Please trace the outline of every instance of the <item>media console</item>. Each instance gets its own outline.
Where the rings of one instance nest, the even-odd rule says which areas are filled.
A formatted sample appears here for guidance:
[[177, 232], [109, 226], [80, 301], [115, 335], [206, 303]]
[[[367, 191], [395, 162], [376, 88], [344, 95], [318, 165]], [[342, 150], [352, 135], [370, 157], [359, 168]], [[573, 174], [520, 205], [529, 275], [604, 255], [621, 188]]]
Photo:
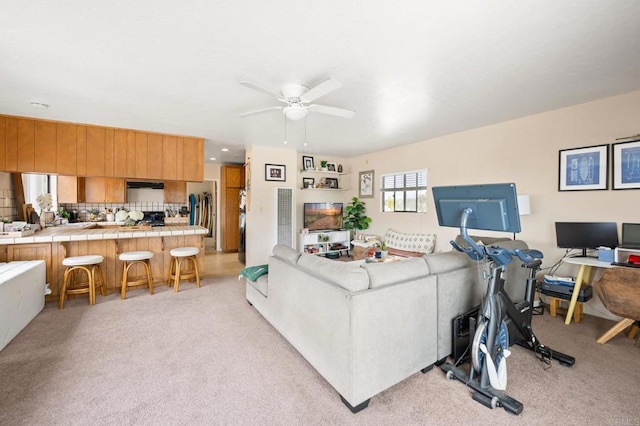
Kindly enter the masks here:
[[341, 254], [344, 252], [348, 253], [350, 245], [350, 230], [331, 230], [329, 231], [315, 231], [307, 233], [301, 233], [299, 236], [299, 242], [298, 247], [300, 252], [321, 255], [334, 253]]

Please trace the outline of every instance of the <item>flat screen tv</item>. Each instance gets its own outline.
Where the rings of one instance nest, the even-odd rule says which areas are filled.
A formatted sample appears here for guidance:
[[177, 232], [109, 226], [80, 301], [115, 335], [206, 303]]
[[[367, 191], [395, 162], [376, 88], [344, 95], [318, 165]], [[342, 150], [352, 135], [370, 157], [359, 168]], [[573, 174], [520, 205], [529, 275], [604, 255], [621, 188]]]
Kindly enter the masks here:
[[333, 202], [326, 202], [324, 203], [304, 203], [304, 211], [303, 216], [304, 228], [306, 228], [310, 231], [315, 231], [338, 230], [343, 228], [343, 203]]
[[615, 248], [618, 244], [617, 224], [613, 222], [555, 222], [557, 244], [558, 248], [573, 249], [582, 250], [582, 256], [587, 257], [587, 250], [596, 249], [601, 246], [604, 247]]

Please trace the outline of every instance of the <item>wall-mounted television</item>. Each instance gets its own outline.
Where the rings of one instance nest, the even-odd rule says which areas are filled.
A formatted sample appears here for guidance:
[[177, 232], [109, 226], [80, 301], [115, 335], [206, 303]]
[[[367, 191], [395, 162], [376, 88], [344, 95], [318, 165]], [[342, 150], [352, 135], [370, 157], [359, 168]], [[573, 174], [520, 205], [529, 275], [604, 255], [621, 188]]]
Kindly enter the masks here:
[[599, 247], [604, 247], [615, 248], [618, 244], [617, 224], [613, 222], [555, 222], [557, 244], [558, 248], [573, 249], [582, 250], [582, 256], [587, 256], [587, 250], [596, 249]]
[[304, 227], [312, 231], [338, 230], [343, 228], [343, 203], [333, 202], [326, 202], [322, 203], [304, 203], [304, 208], [303, 219]]

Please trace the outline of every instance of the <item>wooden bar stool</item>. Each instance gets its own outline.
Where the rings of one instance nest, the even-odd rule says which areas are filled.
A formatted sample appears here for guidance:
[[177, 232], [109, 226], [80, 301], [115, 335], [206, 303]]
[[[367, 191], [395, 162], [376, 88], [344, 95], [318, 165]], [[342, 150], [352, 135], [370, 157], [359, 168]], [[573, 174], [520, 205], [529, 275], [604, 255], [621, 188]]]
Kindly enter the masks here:
[[[200, 282], [197, 264], [197, 256], [200, 250], [196, 247], [180, 247], [170, 250], [171, 257], [169, 269], [169, 275], [167, 285], [171, 287], [171, 281], [174, 280], [174, 292], [179, 292], [180, 279], [185, 279], [196, 278], [196, 287], [200, 287]], [[194, 268], [193, 272], [184, 273], [181, 270], [183, 264], [183, 260], [191, 260]]]
[[[123, 265], [123, 271], [121, 287], [121, 299], [126, 299], [127, 288], [135, 286], [145, 285], [148, 287], [150, 295], [154, 295], [153, 280], [151, 270], [151, 266], [149, 260], [154, 257], [154, 253], [149, 251], [135, 251], [133, 252], [127, 252], [119, 254], [119, 259], [124, 262]], [[137, 264], [144, 265], [146, 276], [129, 278], [129, 269]]]
[[[59, 309], [63, 309], [65, 297], [71, 295], [88, 293], [89, 297], [89, 304], [93, 306], [96, 302], [96, 288], [100, 288], [102, 296], [106, 296], [105, 280], [100, 265], [103, 261], [104, 257], [100, 255], [85, 255], [81, 256], [69, 257], [63, 259], [62, 264], [67, 267], [64, 274], [63, 279], [59, 302]], [[87, 281], [78, 282], [77, 275], [83, 271], [87, 274]]]

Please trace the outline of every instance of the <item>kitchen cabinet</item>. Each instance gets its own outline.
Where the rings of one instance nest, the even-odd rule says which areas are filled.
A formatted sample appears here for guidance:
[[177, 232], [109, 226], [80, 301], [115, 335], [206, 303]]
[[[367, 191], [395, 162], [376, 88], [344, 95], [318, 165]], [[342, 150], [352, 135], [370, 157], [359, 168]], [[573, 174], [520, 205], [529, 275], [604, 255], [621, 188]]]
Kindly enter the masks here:
[[5, 137], [6, 127], [6, 118], [0, 115], [0, 170], [4, 170], [6, 166], [6, 141]]
[[43, 121], [35, 120], [34, 145], [34, 171], [38, 173], [57, 173], [57, 131], [55, 122]]
[[71, 176], [113, 177], [201, 182], [204, 177], [204, 140], [200, 138], [166, 135], [155, 133], [88, 125], [25, 118], [0, 115], [0, 171], [34, 173], [54, 173]]
[[106, 128], [94, 126], [86, 126], [86, 175], [97, 176], [105, 176], [105, 158], [106, 136]]
[[17, 165], [18, 171], [27, 172], [35, 172], [35, 124], [34, 120], [21, 118], [17, 120]]
[[58, 203], [82, 203], [86, 201], [85, 178], [80, 178], [76, 176], [65, 176], [59, 175], [57, 178], [57, 199]]
[[85, 186], [86, 198], [85, 202], [90, 203], [100, 203], [104, 202], [111, 203], [120, 202], [124, 203], [126, 200], [126, 184], [124, 178], [113, 178], [88, 177], [79, 179], [85, 179]]
[[58, 160], [56, 164], [56, 173], [63, 175], [77, 175], [77, 126], [69, 123], [56, 123], [56, 155]]
[[182, 181], [165, 181], [164, 184], [164, 203], [179, 203], [183, 204], [187, 203], [187, 197], [186, 182]]
[[238, 250], [239, 234], [239, 197], [240, 191], [244, 186], [244, 167], [240, 165], [223, 165], [220, 170], [221, 174], [221, 204], [220, 215], [221, 237], [221, 244], [223, 252], [234, 252]]
[[163, 175], [163, 144], [162, 135], [149, 133], [147, 139], [147, 161], [146, 178], [151, 179], [162, 179]]

